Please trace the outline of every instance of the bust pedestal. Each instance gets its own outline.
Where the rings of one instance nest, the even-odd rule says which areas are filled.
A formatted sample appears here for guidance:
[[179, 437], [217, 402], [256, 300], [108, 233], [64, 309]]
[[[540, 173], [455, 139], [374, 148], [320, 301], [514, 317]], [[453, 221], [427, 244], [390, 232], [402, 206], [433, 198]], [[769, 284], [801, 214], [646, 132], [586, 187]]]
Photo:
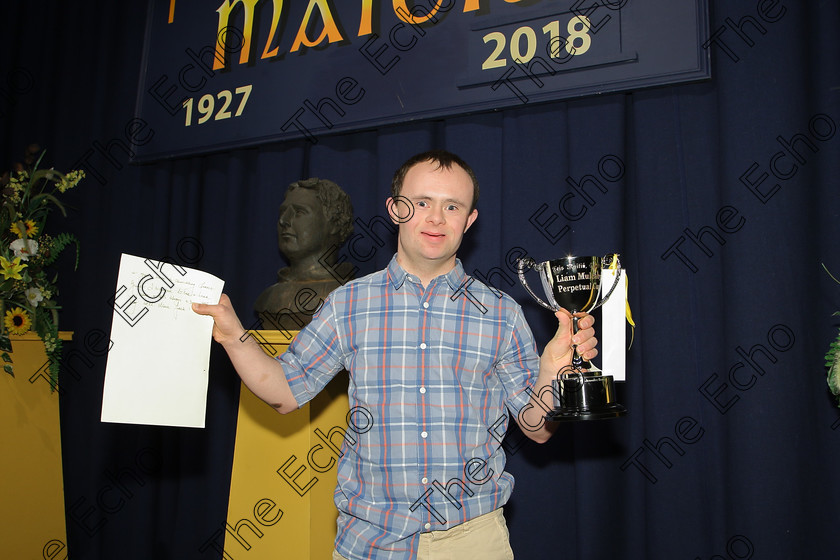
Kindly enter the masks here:
[[[339, 374], [315, 399], [297, 411], [282, 416], [243, 385], [241, 389], [227, 523], [224, 538], [224, 552], [235, 558], [247, 556], [250, 560], [273, 560], [277, 558], [316, 559], [331, 558], [335, 538], [337, 511], [333, 502], [338, 456], [332, 449], [340, 447], [347, 425], [348, 402], [346, 374]], [[251, 332], [270, 356], [285, 351], [296, 332], [262, 330]]]

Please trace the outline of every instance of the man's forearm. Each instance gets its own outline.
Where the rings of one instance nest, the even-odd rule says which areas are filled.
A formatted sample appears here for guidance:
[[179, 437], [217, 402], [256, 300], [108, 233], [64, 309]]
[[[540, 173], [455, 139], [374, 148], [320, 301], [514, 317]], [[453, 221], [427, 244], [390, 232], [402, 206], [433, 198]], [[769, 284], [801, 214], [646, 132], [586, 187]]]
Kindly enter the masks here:
[[532, 387], [530, 400], [521, 411], [517, 420], [521, 430], [531, 439], [539, 443], [544, 443], [549, 440], [557, 428], [557, 422], [546, 422], [545, 417], [546, 411], [554, 408], [554, 399], [552, 383], [561, 367], [555, 371], [554, 365], [550, 364], [545, 360], [541, 360], [539, 374]]
[[223, 345], [235, 369], [245, 385], [259, 398], [274, 408], [279, 412], [284, 414], [299, 409], [298, 405], [292, 394], [282, 367], [281, 363], [264, 352], [253, 336], [246, 336], [243, 332], [243, 337]]

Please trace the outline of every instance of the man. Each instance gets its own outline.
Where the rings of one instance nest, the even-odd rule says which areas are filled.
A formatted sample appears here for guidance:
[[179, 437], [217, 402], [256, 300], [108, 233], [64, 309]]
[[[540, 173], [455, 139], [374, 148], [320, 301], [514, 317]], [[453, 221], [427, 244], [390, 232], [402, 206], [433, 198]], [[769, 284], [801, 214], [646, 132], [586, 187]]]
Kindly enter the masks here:
[[263, 291], [257, 299], [254, 306], [262, 321], [263, 329], [287, 329], [297, 330], [310, 322], [312, 315], [329, 293], [342, 284], [334, 275], [347, 279], [352, 264], [346, 262], [336, 265], [337, 251], [329, 251], [334, 247], [339, 247], [353, 231], [353, 211], [349, 196], [335, 183], [326, 179], [311, 178], [290, 184], [280, 209], [277, 227], [279, 249], [289, 261], [289, 266], [278, 270], [277, 282]]
[[386, 269], [339, 287], [280, 358], [270, 359], [253, 340], [240, 341], [244, 331], [225, 295], [218, 305], [194, 305], [197, 312], [214, 316], [214, 339], [223, 344], [241, 378], [252, 391], [283, 414], [292, 411], [310, 399], [343, 367], [350, 372], [349, 394], [352, 407], [364, 407], [374, 420], [371, 430], [343, 442], [335, 500], [339, 513], [335, 559], [408, 559], [465, 558], [502, 559], [513, 558], [501, 509], [510, 496], [514, 478], [504, 471], [505, 454], [495, 434], [504, 433], [511, 413], [526, 435], [539, 442], [547, 441], [555, 426], [544, 422], [538, 400], [559, 370], [570, 365], [573, 342], [587, 360], [597, 355], [592, 317], [581, 313], [580, 330], [572, 340], [570, 315], [560, 310], [558, 330], [540, 357], [520, 307], [508, 296], [499, 297], [487, 287], [467, 277], [456, 254], [463, 236], [477, 218], [478, 184], [472, 171], [459, 157], [440, 150], [411, 157], [395, 174], [387, 209], [399, 227], [397, 253]]

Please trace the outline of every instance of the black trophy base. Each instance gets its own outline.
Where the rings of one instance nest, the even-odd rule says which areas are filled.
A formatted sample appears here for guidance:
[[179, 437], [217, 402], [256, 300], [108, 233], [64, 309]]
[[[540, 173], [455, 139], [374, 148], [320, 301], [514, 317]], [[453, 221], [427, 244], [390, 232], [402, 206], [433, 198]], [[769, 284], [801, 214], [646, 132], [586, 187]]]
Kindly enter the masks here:
[[605, 376], [579, 371], [561, 374], [552, 383], [554, 398], [554, 409], [546, 414], [545, 420], [555, 422], [561, 422], [595, 420], [621, 417], [627, 414], [626, 408], [616, 402], [614, 381], [612, 376]]
[[624, 416], [628, 413], [626, 409], [623, 405], [617, 404], [613, 404], [602, 407], [593, 409], [567, 409], [561, 408], [555, 409], [545, 415], [545, 420], [553, 422], [563, 422], [595, 420], [614, 418]]

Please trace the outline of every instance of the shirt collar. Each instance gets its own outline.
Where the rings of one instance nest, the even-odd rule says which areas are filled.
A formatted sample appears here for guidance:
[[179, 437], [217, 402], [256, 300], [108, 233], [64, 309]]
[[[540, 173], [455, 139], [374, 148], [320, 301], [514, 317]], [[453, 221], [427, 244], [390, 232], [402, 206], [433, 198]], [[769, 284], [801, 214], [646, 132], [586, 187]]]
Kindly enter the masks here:
[[[395, 254], [392, 258], [387, 268], [388, 277], [394, 289], [399, 290], [402, 286], [409, 275], [399, 264]], [[453, 291], [457, 291], [464, 283], [466, 279], [466, 275], [460, 259], [456, 258], [455, 265], [447, 274], [443, 275], [443, 277]]]

